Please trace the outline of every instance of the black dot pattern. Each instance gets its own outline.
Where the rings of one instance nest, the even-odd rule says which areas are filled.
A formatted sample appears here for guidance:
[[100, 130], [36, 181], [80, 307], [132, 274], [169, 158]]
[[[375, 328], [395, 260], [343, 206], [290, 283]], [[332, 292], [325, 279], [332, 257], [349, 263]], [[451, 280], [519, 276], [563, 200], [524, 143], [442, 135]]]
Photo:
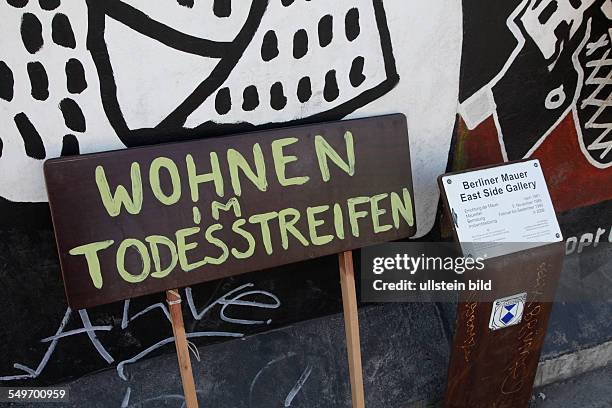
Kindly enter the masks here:
[[308, 34], [304, 29], [300, 29], [294, 34], [293, 43], [293, 55], [295, 59], [300, 59], [306, 55], [308, 51]]
[[214, 0], [213, 7], [213, 11], [216, 17], [223, 18], [229, 17], [231, 16], [232, 8], [232, 4], [231, 0]]
[[331, 102], [338, 98], [339, 94], [339, 90], [337, 82], [336, 74], [336, 70], [331, 70], [327, 72], [325, 77], [324, 98], [327, 102]]
[[230, 88], [224, 87], [217, 92], [215, 99], [215, 108], [218, 114], [223, 115], [227, 114], [231, 109], [232, 104], [231, 99]]
[[278, 40], [276, 34], [272, 29], [265, 34], [262, 42], [261, 53], [262, 59], [267, 62], [275, 58], [279, 55], [278, 44]]
[[21, 8], [25, 7], [28, 3], [28, 0], [7, 0], [7, 3], [11, 6], [17, 8]]
[[26, 49], [30, 54], [34, 54], [42, 48], [43, 44], [42, 29], [42, 25], [39, 19], [34, 14], [28, 13], [23, 13], [20, 30], [22, 41]]
[[257, 88], [253, 84], [244, 89], [243, 96], [243, 100], [242, 109], [245, 111], [252, 111], [256, 109], [259, 105], [259, 96]]
[[59, 106], [63, 116], [65, 124], [68, 128], [76, 132], [85, 132], [86, 128], [86, 124], [84, 116], [81, 109], [77, 103], [73, 100], [69, 98], [66, 98], [61, 101]]
[[333, 36], [333, 15], [326, 15], [320, 19], [318, 25], [318, 33], [319, 45], [322, 47], [326, 47], [331, 43]]
[[213, 12], [216, 16], [220, 18], [224, 18], [228, 17], [232, 15], [232, 0], [216, 0], [213, 4]]
[[311, 99], [312, 93], [312, 88], [311, 81], [310, 77], [307, 76], [300, 79], [298, 83], [297, 95], [299, 102], [304, 103]]
[[287, 99], [284, 93], [283, 86], [281, 82], [277, 82], [272, 85], [270, 92], [270, 97], [271, 97], [270, 101], [271, 107], [275, 110], [280, 111], [285, 107], [287, 103]]
[[3, 61], [0, 61], [0, 98], [10, 102], [13, 98], [14, 94], [14, 78], [13, 73], [9, 66]]
[[31, 62], [27, 64], [27, 70], [30, 81], [31, 87], [31, 94], [34, 99], [42, 101], [46, 100], [49, 96], [49, 82], [47, 74], [45, 69], [43, 65], [39, 62]]
[[75, 135], [70, 134], [63, 136], [62, 144], [61, 157], [78, 155], [80, 153], [80, 149], [79, 145], [78, 140]]
[[360, 32], [359, 10], [356, 8], [351, 8], [347, 13], [345, 17], [345, 31], [346, 37], [349, 41], [353, 41], [359, 36]]
[[39, 4], [42, 9], [45, 10], [49, 11], [54, 10], [58, 7], [60, 6], [60, 0], [39, 0]]
[[72, 28], [67, 16], [58, 12], [53, 18], [52, 23], [52, 38], [55, 43], [61, 46], [68, 48], [74, 49], [76, 46], [76, 42]]
[[26, 155], [32, 158], [41, 160], [45, 158], [46, 154], [43, 142], [37, 130], [25, 113], [21, 112], [14, 117], [14, 121], [23, 140], [26, 153]]
[[67, 61], [65, 66], [66, 82], [68, 92], [75, 94], [79, 94], [84, 91], [87, 87], [87, 83], [85, 73], [83, 66], [79, 60], [72, 58]]
[[363, 56], [357, 56], [352, 62], [352, 63], [349, 75], [350, 82], [353, 87], [357, 87], [361, 85], [365, 81], [366, 77], [363, 73], [364, 65], [365, 61]]

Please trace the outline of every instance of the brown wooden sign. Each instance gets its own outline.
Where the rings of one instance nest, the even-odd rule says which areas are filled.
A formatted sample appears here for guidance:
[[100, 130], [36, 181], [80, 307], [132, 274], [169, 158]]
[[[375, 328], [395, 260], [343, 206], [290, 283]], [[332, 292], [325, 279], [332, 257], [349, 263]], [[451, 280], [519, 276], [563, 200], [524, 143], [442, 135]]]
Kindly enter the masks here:
[[319, 124], [243, 134], [234, 136], [49, 160], [45, 164], [45, 176], [68, 302], [72, 308], [82, 308], [322, 256], [410, 236], [416, 231], [406, 118], [402, 114], [381, 117]]
[[[564, 248], [559, 228], [556, 217], [538, 161], [529, 159], [520, 161], [445, 174], [438, 179], [447, 221], [451, 224], [454, 238], [465, 254], [465, 247], [478, 251], [480, 247], [499, 255], [484, 260], [484, 270], [465, 272], [466, 279], [492, 280], [495, 285], [489, 293], [465, 292], [459, 296], [455, 334], [452, 345], [444, 403], [444, 408], [526, 408], [532, 395], [533, 385], [555, 293], [563, 264]], [[470, 239], [476, 236], [482, 239], [475, 244], [461, 239], [462, 235]], [[483, 297], [498, 299], [494, 302], [481, 301]], [[508, 319], [497, 322], [502, 315]], [[449, 196], [449, 190], [455, 194]]]

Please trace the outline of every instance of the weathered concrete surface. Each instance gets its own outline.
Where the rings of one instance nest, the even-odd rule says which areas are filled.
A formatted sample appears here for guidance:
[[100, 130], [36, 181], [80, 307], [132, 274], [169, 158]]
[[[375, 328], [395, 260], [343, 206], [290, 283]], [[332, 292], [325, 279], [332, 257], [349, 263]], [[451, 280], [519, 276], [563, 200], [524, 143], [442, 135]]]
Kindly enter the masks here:
[[536, 389], [534, 393], [534, 397], [530, 408], [607, 408], [612, 407], [612, 363], [605, 367], [558, 383]]
[[[267, 408], [271, 407], [336, 408], [350, 407], [350, 391], [342, 314], [307, 321], [257, 335], [199, 348], [201, 362], [192, 359], [198, 389], [204, 406], [218, 408]], [[455, 304], [376, 304], [359, 310], [367, 408], [410, 408], [431, 406], [439, 401], [444, 391], [449, 348], [455, 314]], [[116, 369], [107, 370], [81, 378], [69, 384], [72, 395], [71, 407], [181, 407], [183, 401], [179, 375], [172, 343], [165, 346], [167, 354], [122, 366], [123, 380]], [[566, 383], [569, 389], [562, 405], [541, 405], [541, 407], [592, 407], [590, 405], [565, 405], [575, 395], [583, 393], [571, 380]], [[548, 344], [547, 348], [561, 354], [580, 348], [581, 343]], [[602, 317], [574, 320], [574, 332], [589, 333], [588, 326]], [[592, 402], [609, 401], [602, 381], [599, 394], [593, 391]], [[561, 318], [557, 312], [552, 319]], [[605, 307], [598, 311], [605, 314]], [[540, 402], [550, 404], [549, 399]], [[597, 408], [607, 405], [591, 405]], [[550, 333], [546, 342], [551, 342]]]
[[[200, 362], [193, 360], [196, 383], [204, 406], [217, 408], [320, 407], [350, 407], [350, 391], [342, 314], [298, 323], [292, 326], [242, 339], [200, 348]], [[365, 388], [368, 408], [406, 407], [417, 401], [436, 399], [444, 390], [449, 344], [449, 336], [446, 326], [450, 308], [431, 304], [389, 304], [360, 309], [360, 317]], [[126, 380], [121, 379], [116, 370], [108, 370], [82, 378], [70, 384], [72, 396], [71, 407], [112, 407], [127, 406], [150, 407], [180, 407], [182, 403], [180, 379], [174, 354], [170, 353], [123, 367]]]

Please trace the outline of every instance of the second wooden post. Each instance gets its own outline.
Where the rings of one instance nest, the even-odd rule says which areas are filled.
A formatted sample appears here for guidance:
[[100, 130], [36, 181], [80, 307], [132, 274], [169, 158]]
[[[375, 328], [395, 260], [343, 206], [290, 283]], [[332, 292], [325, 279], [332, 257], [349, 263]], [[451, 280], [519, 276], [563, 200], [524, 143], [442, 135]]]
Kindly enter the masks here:
[[351, 251], [346, 251], [339, 254], [339, 261], [345, 328], [348, 355], [352, 402], [353, 408], [365, 408], [363, 378], [361, 356], [358, 314], [353, 260]]

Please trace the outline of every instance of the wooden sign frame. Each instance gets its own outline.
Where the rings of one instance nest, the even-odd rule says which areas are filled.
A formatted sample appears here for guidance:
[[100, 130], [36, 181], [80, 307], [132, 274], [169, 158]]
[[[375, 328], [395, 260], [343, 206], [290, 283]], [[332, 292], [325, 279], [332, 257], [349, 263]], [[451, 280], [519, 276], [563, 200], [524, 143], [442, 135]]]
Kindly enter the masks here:
[[[179, 287], [331, 254], [338, 253], [353, 408], [364, 408], [365, 404], [352, 250], [368, 245], [410, 237], [416, 232], [416, 225], [406, 118], [401, 114], [324, 123], [216, 138], [48, 160], [45, 164], [45, 177], [68, 303], [78, 309], [165, 290], [169, 308], [186, 405], [195, 408], [198, 404], [181, 309]], [[196, 252], [196, 243], [186, 244], [182, 231], [200, 232], [203, 206], [211, 209], [213, 218], [222, 227], [228, 216], [271, 211], [277, 216], [282, 236], [282, 211], [273, 208], [285, 205], [294, 216], [307, 212], [311, 244], [305, 248], [289, 244], [285, 235], [282, 258], [272, 254], [268, 221], [261, 228], [262, 246], [252, 252], [248, 262], [201, 262], [198, 274], [179, 274], [167, 279], [177, 268], [189, 273], [185, 247]], [[226, 256], [231, 238], [209, 235], [209, 227], [204, 235], [206, 243], [216, 242]], [[285, 225], [285, 234], [291, 233], [297, 239], [304, 222], [293, 218], [292, 231]], [[210, 157], [207, 173], [198, 169], [193, 158]], [[324, 226], [323, 216], [312, 222], [314, 207], [320, 214], [326, 211], [334, 218]], [[223, 181], [230, 178], [234, 195], [224, 195]], [[186, 160], [188, 178], [181, 178], [177, 164]], [[148, 168], [150, 191], [143, 189], [143, 168]], [[227, 155], [227, 168], [221, 169], [218, 158], [220, 150]], [[358, 204], [371, 206], [371, 219], [367, 219], [368, 212], [355, 210]], [[214, 193], [198, 191], [203, 182], [214, 187]], [[347, 221], [339, 204], [344, 200], [349, 208]], [[104, 252], [108, 247], [116, 250], [116, 262]], [[302, 174], [317, 165], [321, 175]], [[130, 246], [139, 256], [125, 257]], [[113, 278], [114, 267], [125, 282]], [[138, 273], [130, 273], [128, 266], [143, 269]], [[157, 279], [140, 285], [150, 274]], [[191, 200], [182, 198], [181, 192], [190, 192]], [[275, 170], [278, 184], [269, 182]], [[297, 147], [291, 154], [282, 151], [292, 146]], [[244, 239], [246, 229], [244, 220], [240, 234]], [[274, 169], [265, 163], [273, 157]], [[231, 252], [238, 260], [237, 251], [234, 245]], [[292, 163], [294, 172], [287, 172], [287, 166]], [[240, 174], [250, 182], [240, 183]], [[165, 170], [166, 182], [162, 180], [161, 169]], [[176, 245], [169, 237], [176, 234]], [[160, 244], [168, 251], [160, 253]], [[184, 228], [187, 223], [196, 227]]]

